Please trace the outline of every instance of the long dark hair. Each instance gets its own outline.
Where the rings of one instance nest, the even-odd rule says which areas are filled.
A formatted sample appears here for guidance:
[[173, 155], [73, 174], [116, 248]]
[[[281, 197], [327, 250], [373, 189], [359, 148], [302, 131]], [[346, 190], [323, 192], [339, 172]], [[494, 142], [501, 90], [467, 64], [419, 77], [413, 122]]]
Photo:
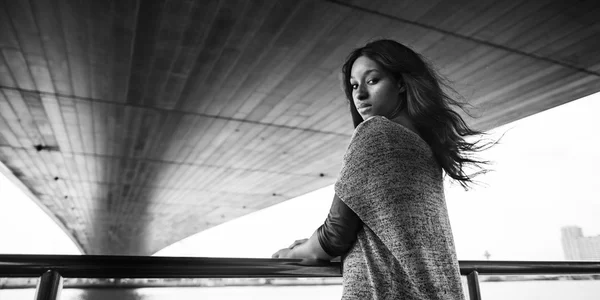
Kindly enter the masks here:
[[[466, 190], [473, 181], [473, 177], [488, 171], [481, 166], [490, 162], [476, 159], [472, 154], [491, 147], [494, 143], [487, 143], [481, 144], [481, 139], [472, 143], [465, 141], [466, 136], [484, 135], [484, 133], [470, 128], [463, 119], [452, 107], [457, 107], [466, 112], [465, 107], [466, 103], [450, 97], [443, 87], [457, 95], [444, 78], [439, 75], [423, 57], [409, 48], [395, 41], [383, 39], [371, 42], [366, 45], [351, 52], [342, 68], [343, 76], [343, 88], [350, 105], [350, 109], [355, 128], [363, 121], [353, 102], [350, 80], [352, 66], [357, 58], [364, 56], [375, 61], [385, 70], [391, 74], [396, 81], [400, 80], [406, 86], [406, 102], [402, 104], [422, 137], [431, 148], [438, 163], [449, 177], [459, 182]], [[467, 175], [464, 169], [468, 166], [474, 167], [477, 171]]]

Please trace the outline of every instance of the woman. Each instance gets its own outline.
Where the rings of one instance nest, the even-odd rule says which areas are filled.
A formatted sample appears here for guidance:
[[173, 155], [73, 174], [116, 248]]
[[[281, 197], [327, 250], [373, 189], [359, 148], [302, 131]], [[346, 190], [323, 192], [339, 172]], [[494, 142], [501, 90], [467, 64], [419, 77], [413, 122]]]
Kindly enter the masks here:
[[461, 103], [449, 97], [441, 88], [442, 81], [422, 57], [407, 47], [391, 40], [377, 40], [353, 51], [342, 68], [344, 90], [349, 102], [355, 130], [344, 158], [341, 172], [335, 186], [335, 195], [330, 212], [324, 224], [308, 239], [297, 241], [289, 247], [274, 254], [272, 258], [306, 258], [328, 260], [341, 255], [343, 262], [343, 299], [464, 299], [459, 268], [445, 202], [442, 171], [467, 189], [473, 177], [484, 170], [468, 175], [464, 169], [466, 165], [478, 166], [484, 162], [473, 159], [472, 154], [486, 147], [464, 141], [464, 137], [481, 133], [470, 129], [459, 115], [451, 109], [452, 105], [462, 108]]

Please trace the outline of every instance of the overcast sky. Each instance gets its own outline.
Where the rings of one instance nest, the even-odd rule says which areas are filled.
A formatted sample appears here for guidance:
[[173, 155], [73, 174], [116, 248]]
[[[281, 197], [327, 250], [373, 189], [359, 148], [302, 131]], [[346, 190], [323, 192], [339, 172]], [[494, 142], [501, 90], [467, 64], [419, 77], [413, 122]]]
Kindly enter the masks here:
[[[600, 198], [598, 190], [600, 160], [600, 119], [596, 116], [600, 110], [600, 93], [598, 93], [498, 128], [491, 132], [491, 137], [496, 138], [506, 132], [501, 143], [480, 156], [495, 162], [491, 168], [496, 170], [477, 179], [485, 184], [465, 193], [459, 185], [446, 184], [446, 197], [459, 260], [482, 260], [486, 250], [491, 254], [490, 260], [564, 260], [560, 239], [560, 227], [568, 225], [580, 226], [586, 236], [600, 235], [600, 223], [596, 220], [600, 212]], [[294, 240], [310, 236], [326, 217], [333, 195], [333, 188], [330, 186], [248, 215], [202, 232], [160, 251], [156, 255], [223, 257], [268, 257], [278, 249], [289, 246]], [[78, 254], [78, 250], [66, 235], [27, 197], [0, 175], [0, 253], [21, 253]]]

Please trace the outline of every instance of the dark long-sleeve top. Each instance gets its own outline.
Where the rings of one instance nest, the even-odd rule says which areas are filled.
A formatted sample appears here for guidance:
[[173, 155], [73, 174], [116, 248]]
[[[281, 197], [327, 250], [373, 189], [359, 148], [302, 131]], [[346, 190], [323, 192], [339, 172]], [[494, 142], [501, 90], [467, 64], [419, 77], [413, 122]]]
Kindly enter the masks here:
[[362, 223], [359, 217], [335, 194], [328, 216], [323, 225], [320, 226], [317, 231], [319, 243], [324, 251], [331, 256], [335, 257], [343, 255], [347, 253], [356, 241], [358, 232], [362, 226]]

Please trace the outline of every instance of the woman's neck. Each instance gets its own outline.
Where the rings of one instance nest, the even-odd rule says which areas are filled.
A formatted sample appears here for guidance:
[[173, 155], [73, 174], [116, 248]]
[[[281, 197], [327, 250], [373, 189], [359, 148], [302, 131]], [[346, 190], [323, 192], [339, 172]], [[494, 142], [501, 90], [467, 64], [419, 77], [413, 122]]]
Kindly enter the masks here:
[[390, 120], [401, 125], [402, 125], [411, 131], [420, 136], [420, 134], [416, 127], [408, 115], [406, 110], [402, 110], [397, 116]]

